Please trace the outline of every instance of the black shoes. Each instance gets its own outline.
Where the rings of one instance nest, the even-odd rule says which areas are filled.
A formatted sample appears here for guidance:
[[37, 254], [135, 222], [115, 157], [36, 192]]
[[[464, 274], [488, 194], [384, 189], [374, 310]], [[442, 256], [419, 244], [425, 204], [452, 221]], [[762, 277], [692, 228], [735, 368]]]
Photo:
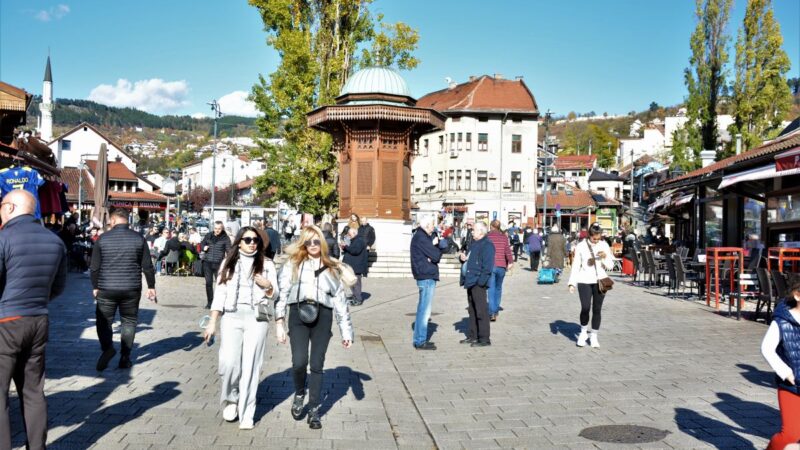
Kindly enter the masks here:
[[497, 319], [498, 315], [496, 314], [490, 316], [490, 320], [491, 322], [495, 322]]
[[132, 367], [132, 363], [129, 356], [121, 356], [118, 366], [119, 369], [128, 369]]
[[320, 429], [322, 426], [319, 414], [320, 405], [314, 407], [309, 409], [307, 421], [308, 425], [309, 423], [309, 428], [314, 429]]
[[471, 347], [483, 347], [490, 346], [491, 344], [491, 342], [487, 340], [488, 341], [476, 341], [471, 344]]
[[347, 303], [351, 306], [361, 306], [363, 303], [363, 299], [362, 301], [352, 300], [351, 300]]
[[476, 339], [472, 338], [466, 338], [459, 341], [460, 344], [471, 344], [477, 341]]
[[295, 395], [292, 405], [291, 410], [292, 417], [296, 420], [301, 420], [303, 415], [304, 401], [304, 395]]
[[418, 350], [436, 350], [437, 348], [433, 342], [425, 342], [425, 343], [418, 345], [414, 345], [414, 348]]
[[103, 352], [97, 362], [96, 369], [98, 371], [103, 371], [107, 368], [108, 364], [112, 358], [116, 355], [116, 350], [112, 347], [104, 351]]

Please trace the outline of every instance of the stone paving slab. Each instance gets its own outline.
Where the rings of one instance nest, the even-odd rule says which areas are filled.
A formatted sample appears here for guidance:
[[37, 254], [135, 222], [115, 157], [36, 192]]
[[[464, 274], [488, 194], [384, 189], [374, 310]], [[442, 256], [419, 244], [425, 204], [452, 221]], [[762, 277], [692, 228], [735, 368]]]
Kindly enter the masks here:
[[[52, 303], [46, 386], [50, 427], [47, 447], [55, 449], [114, 448], [226, 449], [241, 448], [411, 449], [442, 448], [763, 448], [780, 423], [772, 376], [758, 349], [766, 327], [761, 323], [733, 320], [698, 302], [665, 298], [659, 289], [633, 286], [620, 280], [605, 301], [600, 349], [576, 348], [578, 298], [567, 293], [565, 284], [536, 286], [534, 273], [517, 269], [506, 279], [500, 320], [492, 324], [492, 347], [475, 349], [459, 344], [466, 326], [466, 294], [452, 278], [441, 281], [437, 287], [429, 333], [440, 349], [430, 352], [415, 351], [410, 343], [418, 290], [412, 279], [364, 279], [368, 300], [352, 312], [358, 338], [351, 350], [342, 349], [336, 328], [326, 360], [322, 430], [311, 430], [288, 415], [292, 390], [289, 348], [275, 343], [271, 329], [259, 388], [255, 430], [243, 431], [221, 419], [216, 346], [202, 345], [198, 322], [206, 312], [202, 278], [158, 277], [159, 305], [142, 300], [134, 367], [129, 372], [112, 368], [99, 374], [93, 369], [99, 353], [88, 277], [71, 273], [67, 293]], [[670, 431], [663, 441], [633, 445], [618, 445], [590, 441], [578, 435], [587, 426], [633, 424]], [[13, 444], [20, 448], [24, 443], [17, 402], [12, 400]]]

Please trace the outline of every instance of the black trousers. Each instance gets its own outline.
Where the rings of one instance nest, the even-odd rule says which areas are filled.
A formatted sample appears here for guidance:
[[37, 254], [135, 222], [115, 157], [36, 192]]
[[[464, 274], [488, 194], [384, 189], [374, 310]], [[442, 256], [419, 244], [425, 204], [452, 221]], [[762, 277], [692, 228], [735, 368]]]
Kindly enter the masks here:
[[514, 261], [517, 262], [519, 255], [521, 251], [522, 245], [521, 243], [515, 243], [512, 248], [513, 248]]
[[541, 251], [530, 251], [530, 269], [533, 271], [538, 271], [540, 259]]
[[468, 337], [472, 339], [476, 339], [482, 342], [486, 342], [490, 341], [490, 323], [487, 302], [487, 287], [476, 286], [467, 289], [468, 301], [469, 327], [469, 333]]
[[139, 303], [141, 295], [140, 291], [102, 291], [98, 292], [96, 303], [96, 328], [102, 351], [113, 348], [113, 330], [112, 326], [117, 310], [119, 310], [121, 325], [121, 356], [129, 358], [133, 344], [138, 320]]
[[0, 450], [11, 450], [11, 434], [10, 428], [8, 395], [11, 381], [14, 381], [20, 401], [20, 408], [27, 437], [27, 449], [44, 449], [47, 437], [47, 407], [44, 393], [45, 349], [48, 338], [49, 323], [47, 314], [20, 318], [11, 322], [0, 323]]
[[580, 322], [583, 327], [589, 324], [590, 308], [592, 312], [591, 328], [594, 330], [599, 330], [601, 322], [601, 312], [605, 294], [600, 293], [597, 283], [591, 284], [578, 283], [578, 291], [581, 304]]
[[210, 306], [212, 304], [214, 293], [214, 287], [216, 279], [220, 266], [219, 262], [216, 263], [204, 261], [203, 264], [203, 272], [205, 279], [205, 283], [207, 299], [207, 306]]
[[300, 319], [296, 304], [290, 306], [288, 326], [292, 356], [292, 371], [295, 390], [296, 395], [304, 395], [309, 361], [309, 348], [310, 350], [310, 369], [311, 373], [308, 380], [309, 400], [309, 407], [319, 406], [320, 402], [325, 357], [332, 333], [333, 310], [323, 306], [319, 306], [319, 314], [317, 320], [311, 324], [306, 324]]

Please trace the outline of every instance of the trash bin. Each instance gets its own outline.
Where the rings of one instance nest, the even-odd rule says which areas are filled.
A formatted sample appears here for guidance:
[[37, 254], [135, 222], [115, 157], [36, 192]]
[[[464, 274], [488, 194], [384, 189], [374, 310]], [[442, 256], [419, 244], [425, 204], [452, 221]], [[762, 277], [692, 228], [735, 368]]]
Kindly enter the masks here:
[[632, 260], [626, 257], [622, 257], [622, 270], [623, 274], [632, 276], [633, 274], [634, 276], [635, 270], [634, 265]]

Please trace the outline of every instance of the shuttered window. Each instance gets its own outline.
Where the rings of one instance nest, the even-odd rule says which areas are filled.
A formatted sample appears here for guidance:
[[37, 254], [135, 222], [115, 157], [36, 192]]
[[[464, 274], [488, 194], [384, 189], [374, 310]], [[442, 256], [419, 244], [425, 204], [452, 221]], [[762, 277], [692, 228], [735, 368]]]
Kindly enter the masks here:
[[357, 195], [364, 196], [372, 195], [373, 178], [372, 169], [372, 161], [362, 162], [357, 162]]

